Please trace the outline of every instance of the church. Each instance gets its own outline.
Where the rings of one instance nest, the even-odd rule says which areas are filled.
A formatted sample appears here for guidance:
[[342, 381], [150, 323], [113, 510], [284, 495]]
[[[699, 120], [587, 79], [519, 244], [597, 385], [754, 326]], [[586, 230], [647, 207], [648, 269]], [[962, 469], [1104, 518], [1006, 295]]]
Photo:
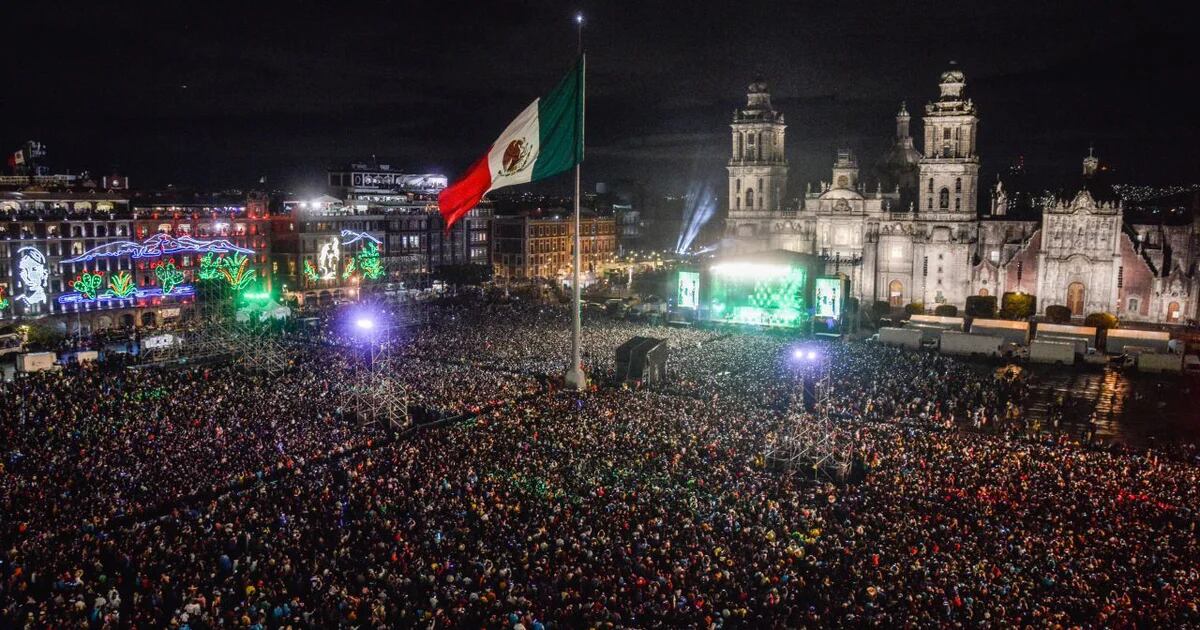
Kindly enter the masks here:
[[1200, 226], [1195, 222], [1172, 226], [1126, 222], [1122, 203], [1112, 190], [1095, 183], [1099, 161], [1091, 153], [1082, 163], [1082, 186], [1071, 197], [1036, 201], [1032, 212], [1009, 216], [1017, 201], [999, 179], [990, 189], [985, 211], [979, 210], [980, 156], [976, 147], [979, 112], [967, 94], [965, 74], [954, 65], [940, 76], [938, 97], [925, 105], [920, 150], [910, 134], [911, 116], [903, 103], [896, 115], [896, 137], [871, 185], [862, 180], [857, 159], [849, 150], [838, 150], [829, 179], [791, 203], [785, 201], [788, 179], [784, 115], [773, 107], [767, 85], [761, 80], [749, 85], [746, 104], [733, 114], [727, 219], [722, 248], [733, 254], [779, 249], [820, 256], [829, 275], [842, 275], [851, 281], [851, 294], [865, 304], [883, 300], [895, 308], [918, 302], [930, 310], [942, 304], [964, 308], [967, 297], [1023, 293], [1035, 295], [1039, 315], [1052, 305], [1066, 306], [1077, 319], [1096, 312], [1111, 312], [1123, 321], [1180, 324], [1197, 318], [1198, 275]]

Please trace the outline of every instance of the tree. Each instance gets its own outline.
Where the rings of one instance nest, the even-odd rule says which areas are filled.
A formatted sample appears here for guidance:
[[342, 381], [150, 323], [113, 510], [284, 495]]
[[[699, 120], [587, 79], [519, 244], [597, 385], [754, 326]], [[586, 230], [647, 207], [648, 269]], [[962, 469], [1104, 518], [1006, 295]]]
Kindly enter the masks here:
[[1024, 293], [1007, 292], [1003, 294], [1000, 316], [1005, 319], [1016, 320], [1024, 320], [1033, 315], [1036, 311], [1036, 296]]
[[934, 314], [938, 316], [949, 317], [954, 317], [958, 315], [958, 310], [956, 306], [947, 304], [942, 304], [935, 307]]
[[1106, 312], [1090, 313], [1085, 319], [1084, 325], [1094, 327], [1105, 330], [1119, 327], [1119, 320], [1114, 314]]
[[907, 315], [924, 314], [925, 312], [925, 308], [923, 302], [913, 302], [905, 306], [905, 311]]
[[1051, 305], [1046, 307], [1045, 314], [1048, 320], [1053, 323], [1060, 324], [1066, 324], [1071, 322], [1071, 312], [1068, 307], [1060, 305]]
[[887, 301], [879, 300], [875, 300], [872, 305], [869, 313], [872, 320], [877, 323], [883, 318], [888, 316], [891, 311], [891, 306]]
[[966, 315], [974, 318], [995, 318], [997, 307], [997, 301], [995, 296], [970, 296], [966, 298], [965, 311]]

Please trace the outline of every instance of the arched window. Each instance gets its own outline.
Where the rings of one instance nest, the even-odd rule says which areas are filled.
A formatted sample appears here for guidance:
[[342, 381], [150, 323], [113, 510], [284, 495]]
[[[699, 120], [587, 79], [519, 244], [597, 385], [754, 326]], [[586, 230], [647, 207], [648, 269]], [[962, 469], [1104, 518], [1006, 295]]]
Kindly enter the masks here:
[[898, 280], [894, 280], [889, 283], [889, 292], [888, 301], [890, 306], [895, 307], [903, 306], [903, 284]]
[[987, 288], [981, 288], [977, 294], [982, 297], [986, 297], [990, 294]]
[[754, 208], [754, 192], [752, 188], [748, 188], [745, 193], [746, 203], [746, 207], [750, 209]]
[[960, 178], [956, 178], [955, 183], [955, 193], [961, 193], [962, 189], [962, 179]]
[[743, 134], [739, 131], [735, 136], [734, 156], [737, 158], [741, 158], [743, 151]]
[[1169, 303], [1167, 311], [1167, 320], [1171, 322], [1179, 321], [1180, 317], [1180, 306], [1179, 302], [1173, 302], [1175, 301]]
[[939, 194], [939, 205], [938, 203], [940, 209], [949, 209], [949, 190], [946, 188], [942, 188]]
[[932, 193], [934, 189], [934, 182], [933, 178], [929, 178], [928, 185], [927, 189], [929, 193]]

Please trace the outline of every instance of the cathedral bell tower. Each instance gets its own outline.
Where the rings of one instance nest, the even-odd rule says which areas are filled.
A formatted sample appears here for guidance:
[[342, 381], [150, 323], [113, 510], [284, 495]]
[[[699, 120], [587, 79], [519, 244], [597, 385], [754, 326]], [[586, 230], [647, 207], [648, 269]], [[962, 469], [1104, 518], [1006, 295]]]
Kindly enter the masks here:
[[965, 79], [963, 72], [951, 61], [951, 69], [941, 74], [939, 98], [926, 105], [924, 121], [924, 151], [919, 164], [919, 203], [916, 209], [919, 213], [961, 213], [963, 219], [976, 219], [979, 160], [976, 150], [977, 114], [972, 100], [964, 98]]
[[732, 154], [727, 167], [729, 178], [729, 220], [727, 230], [731, 235], [744, 236], [761, 235], [768, 228], [765, 220], [781, 210], [786, 189], [787, 169], [784, 146], [785, 130], [784, 115], [773, 109], [766, 83], [757, 79], [748, 89], [746, 106], [736, 110], [733, 115], [731, 145]]

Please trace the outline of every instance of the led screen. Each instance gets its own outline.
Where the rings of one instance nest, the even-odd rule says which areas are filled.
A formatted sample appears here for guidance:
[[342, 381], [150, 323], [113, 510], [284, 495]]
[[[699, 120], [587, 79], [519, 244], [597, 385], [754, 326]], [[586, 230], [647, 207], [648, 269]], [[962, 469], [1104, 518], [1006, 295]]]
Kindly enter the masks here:
[[842, 310], [843, 288], [842, 278], [817, 278], [815, 282], [814, 303], [814, 312], [816, 316], [840, 319]]
[[677, 304], [681, 308], [695, 308], [699, 306], [700, 274], [695, 272], [679, 272]]
[[709, 319], [715, 321], [756, 325], [793, 328], [801, 326], [807, 316], [805, 294], [806, 272], [804, 268], [781, 264], [739, 263], [722, 263], [712, 267], [708, 303]]

